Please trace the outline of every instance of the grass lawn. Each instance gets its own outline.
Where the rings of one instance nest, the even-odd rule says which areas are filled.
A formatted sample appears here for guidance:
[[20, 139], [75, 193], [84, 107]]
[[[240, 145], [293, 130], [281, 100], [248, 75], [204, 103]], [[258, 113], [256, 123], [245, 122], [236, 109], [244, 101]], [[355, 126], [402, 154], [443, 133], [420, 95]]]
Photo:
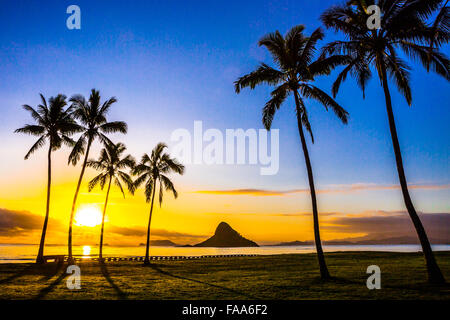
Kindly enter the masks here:
[[[450, 286], [436, 288], [426, 284], [425, 262], [421, 254], [415, 253], [347, 252], [340, 253], [327, 253], [326, 257], [330, 272], [336, 278], [327, 282], [320, 281], [315, 254], [295, 254], [249, 257], [223, 258], [211, 258], [195, 260], [165, 261], [156, 261], [149, 267], [144, 267], [141, 262], [108, 262], [102, 267], [96, 262], [85, 262], [79, 263], [81, 270], [81, 290], [67, 290], [65, 266], [53, 263], [42, 266], [31, 264], [0, 264], [0, 299], [450, 299]], [[368, 290], [366, 286], [366, 270], [369, 265], [378, 265], [381, 269], [381, 290]], [[450, 282], [450, 252], [437, 252], [436, 256], [446, 279]]]

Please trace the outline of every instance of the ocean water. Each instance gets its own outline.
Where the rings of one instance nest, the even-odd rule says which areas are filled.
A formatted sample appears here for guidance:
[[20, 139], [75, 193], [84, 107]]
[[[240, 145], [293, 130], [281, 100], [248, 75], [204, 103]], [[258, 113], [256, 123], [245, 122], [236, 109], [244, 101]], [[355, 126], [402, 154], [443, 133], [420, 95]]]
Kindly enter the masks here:
[[[172, 247], [154, 246], [150, 248], [150, 255], [155, 256], [192, 256], [211, 255], [244, 254], [270, 255], [279, 254], [302, 253], [310, 253], [315, 252], [315, 248], [312, 244], [307, 246], [266, 246], [242, 248], [212, 248], [190, 247]], [[38, 245], [20, 245], [0, 244], [0, 263], [25, 263], [34, 261], [38, 251]], [[373, 251], [396, 252], [420, 252], [422, 248], [418, 245], [323, 245], [324, 252], [355, 251]], [[105, 257], [109, 256], [120, 257], [143, 256], [145, 253], [145, 247], [141, 246], [128, 247], [106, 246], [102, 249]], [[73, 246], [73, 254], [84, 257], [93, 257], [98, 255], [98, 246]], [[45, 255], [62, 255], [67, 254], [67, 247], [60, 245], [50, 245], [45, 247]], [[450, 251], [450, 245], [434, 245], [432, 250], [439, 251]]]

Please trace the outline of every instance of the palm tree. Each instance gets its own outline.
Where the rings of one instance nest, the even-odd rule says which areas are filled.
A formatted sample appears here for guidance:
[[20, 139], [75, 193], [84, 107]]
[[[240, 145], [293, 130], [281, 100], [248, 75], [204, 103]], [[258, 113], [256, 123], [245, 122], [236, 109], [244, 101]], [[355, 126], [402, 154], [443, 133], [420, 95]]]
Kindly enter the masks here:
[[[349, 1], [346, 5], [332, 7], [324, 12], [321, 18], [323, 22], [327, 27], [344, 33], [346, 40], [332, 42], [324, 47], [323, 55], [334, 54], [345, 54], [353, 57], [338, 76], [333, 86], [333, 95], [336, 96], [341, 82], [345, 80], [348, 73], [356, 78], [358, 84], [364, 93], [365, 87], [372, 74], [372, 66], [376, 71], [384, 91], [387, 113], [399, 179], [405, 205], [418, 235], [426, 261], [429, 281], [433, 283], [444, 283], [445, 280], [435, 259], [426, 233], [419, 217], [416, 212], [409, 194], [396, 127], [388, 82], [388, 74], [394, 81], [399, 91], [406, 99], [407, 103], [411, 106], [412, 98], [409, 77], [410, 68], [406, 62], [399, 57], [398, 49], [402, 50], [406, 55], [419, 61], [428, 69], [428, 67], [449, 81], [449, 60], [435, 46], [448, 42], [448, 14], [443, 28], [438, 22], [433, 28], [427, 24], [426, 19], [436, 10], [440, 8], [441, 0], [418, 0], [414, 1], [396, 0]], [[368, 17], [367, 6], [377, 4], [383, 13], [381, 19], [381, 28], [377, 30], [368, 30], [366, 23]]]
[[447, 7], [448, 0], [446, 0], [439, 11], [431, 27], [431, 34], [429, 37], [428, 45], [429, 45], [428, 59], [428, 63], [426, 65], [427, 71], [429, 71], [431, 61], [431, 57], [434, 48], [438, 47], [444, 43], [448, 42], [450, 36], [449, 32], [450, 28], [450, 16], [449, 7]]
[[106, 183], [108, 183], [108, 185], [102, 218], [99, 254], [99, 261], [102, 262], [102, 252], [104, 228], [104, 222], [109, 196], [112, 181], [118, 187], [125, 198], [125, 194], [121, 182], [125, 183], [130, 193], [134, 194], [135, 187], [133, 181], [127, 173], [122, 170], [135, 168], [135, 159], [130, 155], [120, 158], [126, 149], [125, 145], [121, 143], [115, 144], [107, 144], [101, 151], [98, 160], [87, 160], [87, 166], [102, 172], [99, 174], [90, 181], [88, 187], [90, 192], [96, 185], [100, 184], [102, 191]]
[[154, 200], [157, 184], [159, 181], [159, 203], [161, 207], [163, 196], [163, 189], [165, 189], [172, 192], [174, 197], [177, 198], [178, 194], [174, 187], [172, 181], [168, 178], [167, 174], [174, 172], [183, 175], [184, 173], [185, 167], [175, 159], [170, 157], [170, 155], [164, 152], [166, 144], [160, 142], [152, 151], [151, 156], [144, 154], [140, 162], [133, 170], [133, 174], [138, 176], [135, 182], [136, 188], [145, 182], [145, 194], [147, 203], [151, 201], [150, 211], [147, 234], [146, 251], [144, 263], [147, 266], [150, 262], [149, 257], [150, 235], [150, 230], [153, 208]]
[[44, 247], [46, 233], [49, 216], [50, 206], [51, 180], [51, 152], [59, 149], [63, 143], [69, 146], [73, 146], [74, 141], [69, 137], [81, 129], [74, 121], [71, 114], [71, 108], [65, 108], [67, 104], [65, 95], [60, 94], [49, 99], [48, 104], [44, 96], [40, 94], [42, 103], [35, 109], [28, 105], [23, 105], [24, 109], [31, 113], [32, 117], [37, 124], [32, 125], [28, 124], [19, 129], [15, 130], [16, 133], [24, 133], [40, 137], [34, 144], [25, 156], [25, 160], [38, 149], [44, 146], [47, 141], [49, 145], [47, 154], [48, 164], [47, 196], [46, 211], [36, 263], [43, 263]]
[[70, 100], [74, 108], [73, 116], [81, 123], [82, 133], [80, 137], [74, 146], [69, 156], [68, 162], [76, 165], [84, 153], [84, 159], [80, 175], [78, 181], [72, 205], [69, 224], [68, 241], [68, 258], [69, 264], [73, 264], [72, 247], [72, 232], [73, 218], [76, 206], [77, 199], [81, 184], [84, 174], [91, 146], [94, 140], [98, 139], [104, 144], [113, 144], [105, 134], [118, 132], [126, 134], [127, 130], [127, 124], [122, 121], [107, 122], [106, 116], [111, 107], [117, 100], [113, 97], [109, 99], [102, 104], [100, 102], [101, 99], [99, 91], [92, 89], [88, 102], [82, 95], [75, 95]]
[[270, 130], [275, 113], [291, 93], [294, 97], [297, 123], [308, 174], [313, 213], [315, 242], [322, 280], [330, 277], [323, 253], [320, 237], [317, 203], [312, 168], [305, 137], [303, 127], [309, 132], [314, 144], [314, 140], [304, 99], [314, 99], [321, 103], [326, 109], [331, 108], [343, 123], [347, 123], [348, 113], [334, 100], [327, 94], [312, 83], [317, 76], [329, 74], [334, 67], [347, 61], [348, 57], [337, 55], [325, 59], [313, 60], [317, 42], [323, 38], [324, 34], [320, 28], [316, 29], [309, 37], [303, 35], [304, 26], [300, 25], [292, 28], [284, 37], [277, 31], [264, 36], [259, 42], [259, 46], [264, 46], [269, 50], [278, 69], [273, 68], [263, 63], [254, 71], [239, 78], [235, 83], [235, 90], [238, 94], [242, 88], [250, 87], [252, 90], [257, 85], [265, 83], [276, 87], [271, 94], [271, 98], [265, 105], [262, 111], [262, 120], [266, 129]]

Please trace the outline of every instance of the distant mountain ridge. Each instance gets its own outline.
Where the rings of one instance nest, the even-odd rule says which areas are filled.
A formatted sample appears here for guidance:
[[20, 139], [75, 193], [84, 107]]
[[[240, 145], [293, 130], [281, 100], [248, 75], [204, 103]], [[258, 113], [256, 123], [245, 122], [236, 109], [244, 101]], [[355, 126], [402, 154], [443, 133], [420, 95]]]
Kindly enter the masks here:
[[221, 222], [217, 227], [213, 236], [206, 240], [193, 246], [198, 247], [259, 247], [259, 245], [253, 241], [250, 240], [243, 237], [228, 224], [225, 222]]
[[[328, 245], [419, 245], [420, 243], [418, 237], [412, 237], [407, 236], [403, 237], [396, 237], [380, 239], [362, 239], [354, 240], [348, 239], [336, 240], [322, 241], [323, 244]], [[313, 245], [315, 241], [293, 241], [289, 242], [283, 242], [276, 244], [271, 246], [292, 246]], [[437, 244], [446, 245], [450, 244], [449, 239], [430, 238], [430, 242], [435, 245]]]

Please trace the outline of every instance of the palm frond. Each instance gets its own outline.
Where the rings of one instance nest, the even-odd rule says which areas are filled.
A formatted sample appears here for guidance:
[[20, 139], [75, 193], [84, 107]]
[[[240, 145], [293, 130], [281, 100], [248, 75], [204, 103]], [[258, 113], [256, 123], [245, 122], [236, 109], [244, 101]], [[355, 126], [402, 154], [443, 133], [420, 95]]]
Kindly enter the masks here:
[[85, 152], [85, 148], [87, 143], [86, 134], [82, 134], [78, 140], [75, 144], [70, 154], [69, 153], [68, 162], [69, 164], [72, 163], [72, 165], [76, 165], [80, 159], [81, 157]]
[[118, 187], [119, 187], [120, 190], [124, 198], [125, 198], [125, 194], [121, 183], [119, 179], [120, 178], [114, 177], [114, 184]]
[[391, 76], [391, 77], [395, 79], [398, 90], [400, 91], [407, 101], [408, 105], [411, 105], [412, 101], [412, 97], [410, 83], [409, 66], [401, 59], [396, 55], [393, 49], [390, 51], [390, 55], [386, 55], [385, 59], [385, 63], [387, 70]]
[[105, 115], [106, 114], [107, 114], [110, 108], [117, 100], [115, 97], [111, 97], [111, 98], [104, 102], [101, 108], [100, 109], [99, 114]]
[[329, 75], [333, 69], [337, 67], [342, 65], [346, 65], [352, 62], [352, 57], [348, 55], [333, 55], [326, 58], [319, 59], [311, 63], [308, 68], [310, 73], [312, 76]]
[[118, 173], [117, 173], [121, 180], [125, 183], [127, 187], [129, 192], [132, 194], [134, 194], [136, 187], [135, 183], [133, 182], [130, 176], [126, 173], [122, 171], [118, 171]]
[[28, 124], [23, 127], [15, 130], [14, 132], [17, 133], [22, 133], [31, 135], [35, 136], [39, 136], [45, 133], [45, 127], [44, 127], [40, 125], [30, 125]]
[[103, 124], [99, 126], [100, 131], [104, 133], [115, 133], [117, 132], [125, 134], [127, 133], [127, 125], [125, 122], [121, 121], [113, 121], [115, 122], [110, 122]]
[[170, 157], [167, 153], [166, 153], [161, 156], [161, 163], [169, 169], [170, 170], [164, 171], [167, 172], [172, 171], [181, 175], [183, 175], [185, 170], [185, 166], [179, 162], [175, 159]]
[[178, 194], [172, 182], [168, 177], [164, 175], [160, 175], [160, 181], [161, 185], [165, 185], [164, 186], [167, 191], [171, 191], [173, 194], [174, 198], [177, 198], [178, 196]]
[[148, 179], [150, 178], [150, 176], [148, 172], [146, 172], [144, 173], [137, 178], [133, 183], [134, 185], [134, 189], [138, 188], [140, 185]]
[[75, 141], [73, 139], [66, 135], [63, 135], [61, 136], [64, 144], [69, 147], [74, 147], [75, 143]]
[[147, 203], [151, 201], [152, 193], [154, 186], [155, 179], [154, 181], [153, 178], [149, 178], [151, 179], [148, 179], [145, 185], [145, 189], [144, 191]]
[[282, 81], [283, 77], [283, 73], [263, 63], [256, 69], [256, 70], [250, 73], [239, 78], [235, 82], [235, 89], [236, 93], [240, 93], [241, 89], [249, 87], [250, 89], [254, 89], [258, 85], [264, 83], [271, 85], [275, 85]]
[[122, 169], [127, 168], [132, 169], [135, 167], [136, 163], [135, 159], [130, 155], [127, 155], [127, 156], [121, 159], [117, 163], [117, 168]]
[[258, 44], [267, 48], [271, 54], [272, 58], [275, 62], [281, 69], [286, 70], [293, 67], [289, 58], [286, 48], [285, 40], [279, 31], [275, 31], [277, 32], [270, 33], [261, 38]]
[[271, 94], [272, 98], [267, 102], [262, 111], [262, 119], [264, 126], [267, 130], [270, 130], [273, 119], [276, 112], [280, 107], [287, 97], [289, 93], [289, 88], [287, 84], [283, 84], [275, 89]]
[[[88, 186], [88, 191], [90, 192], [94, 189], [96, 185], [100, 183], [103, 178], [104, 174], [105, 173], [101, 173], [95, 177], [91, 180], [89, 181]], [[103, 187], [100, 188], [103, 190]]]
[[331, 97], [323, 91], [315, 86], [311, 85], [303, 85], [301, 88], [302, 95], [307, 98], [314, 99], [320, 102], [326, 109], [331, 108], [339, 119], [346, 125], [348, 121], [348, 112], [343, 108]]
[[402, 41], [400, 45], [403, 50], [412, 58], [422, 63], [427, 69], [430, 68], [435, 72], [443, 77], [447, 80], [450, 80], [449, 61], [445, 55], [441, 53], [436, 49], [431, 49], [428, 47], [415, 44], [410, 42]]
[[321, 28], [318, 28], [308, 37], [304, 47], [300, 55], [299, 60], [302, 64], [307, 65], [311, 63], [314, 56], [316, 52], [316, 46], [318, 41], [323, 39], [324, 38], [324, 34]]
[[25, 105], [21, 106], [27, 111], [30, 112], [31, 115], [33, 119], [39, 123], [39, 124], [43, 125], [45, 122], [43, 118], [41, 116], [35, 109], [30, 106], [25, 104]]
[[430, 30], [429, 50], [432, 51], [434, 47], [438, 47], [445, 43], [448, 43], [450, 36], [450, 8], [447, 6], [448, 0], [447, 0], [440, 10], [433, 23]]
[[44, 146], [46, 138], [46, 136], [42, 136], [36, 141], [27, 153], [24, 158], [26, 161], [30, 156], [30, 155], [34, 153], [37, 150], [43, 146]]

